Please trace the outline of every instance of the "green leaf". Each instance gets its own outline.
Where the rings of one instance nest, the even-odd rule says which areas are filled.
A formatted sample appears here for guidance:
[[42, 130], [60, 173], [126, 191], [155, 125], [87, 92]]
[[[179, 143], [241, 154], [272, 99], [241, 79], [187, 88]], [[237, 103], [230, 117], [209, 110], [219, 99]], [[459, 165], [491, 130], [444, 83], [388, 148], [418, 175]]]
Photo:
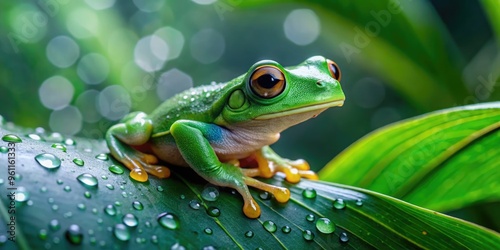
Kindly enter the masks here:
[[[66, 232], [71, 225], [78, 225], [82, 235], [81, 247], [88, 249], [100, 247], [123, 249], [153, 248], [166, 249], [181, 245], [189, 249], [199, 249], [205, 246], [213, 246], [218, 249], [234, 248], [251, 249], [262, 247], [269, 249], [285, 248], [290, 249], [325, 249], [340, 248], [369, 249], [373, 248], [394, 249], [432, 248], [437, 249], [470, 248], [492, 249], [500, 244], [500, 236], [496, 233], [470, 223], [418, 207], [399, 200], [369, 191], [346, 186], [305, 180], [296, 185], [287, 184], [281, 177], [265, 180], [269, 183], [289, 187], [293, 196], [287, 204], [280, 204], [271, 199], [259, 198], [260, 192], [251, 190], [262, 209], [262, 216], [258, 219], [248, 219], [242, 213], [242, 200], [239, 194], [233, 194], [231, 189], [220, 188], [219, 198], [215, 201], [204, 201], [201, 194], [208, 184], [189, 169], [172, 167], [173, 174], [169, 179], [161, 180], [154, 178], [145, 183], [138, 183], [128, 178], [128, 169], [121, 174], [114, 174], [107, 169], [117, 163], [111, 158], [107, 160], [96, 156], [107, 151], [104, 143], [100, 141], [76, 138], [76, 146], [66, 145], [66, 152], [59, 146], [52, 147], [53, 142], [36, 141], [23, 135], [31, 131], [16, 130], [23, 142], [14, 145], [3, 141], [1, 145], [9, 148], [15, 161], [10, 167], [17, 175], [11, 186], [8, 176], [2, 175], [0, 214], [3, 221], [0, 225], [0, 235], [8, 235], [6, 225], [14, 220], [16, 231], [16, 244], [10, 241], [1, 243], [6, 249], [40, 249], [49, 247], [53, 249], [67, 249], [74, 246], [69, 240]], [[120, 235], [128, 241], [121, 241], [114, 235], [125, 214], [132, 214], [138, 219], [138, 226], [126, 229], [131, 235]], [[62, 161], [61, 167], [50, 169], [41, 166], [34, 158], [41, 153], [53, 154]], [[337, 226], [332, 234], [321, 233], [314, 224], [321, 218], [327, 218]], [[161, 225], [156, 218], [163, 213], [173, 214], [179, 224], [170, 223], [170, 229]], [[85, 173], [95, 176], [98, 182], [97, 187], [86, 186], [77, 180], [78, 176]], [[18, 201], [14, 211], [11, 205], [8, 187], [16, 187]], [[277, 226], [277, 231], [271, 234], [261, 225], [272, 220]], [[0, 169], [7, 170], [8, 153], [0, 153]], [[210, 217], [206, 211], [207, 207], [217, 207], [220, 211], [220, 217]], [[314, 189], [317, 193], [316, 198], [305, 198], [302, 193], [306, 189]], [[310, 230], [315, 236], [312, 241], [306, 241], [303, 236], [303, 230]], [[193, 200], [201, 202], [201, 209], [192, 209], [189, 204]], [[341, 198], [346, 206], [341, 209], [333, 208], [334, 201], [339, 205]], [[47, 140], [62, 141], [59, 136], [41, 136]], [[133, 201], [142, 203], [143, 209], [134, 209]], [[287, 234], [280, 230], [284, 226], [290, 226], [291, 232]], [[116, 209], [116, 214], [104, 210], [111, 205]], [[348, 242], [341, 242], [339, 238], [345, 232]], [[0, 128], [0, 136], [12, 133]], [[244, 236], [249, 231], [253, 231], [253, 238]], [[306, 219], [309, 214], [314, 216], [313, 222]], [[83, 167], [80, 161], [74, 162], [75, 157], [84, 161]], [[205, 229], [211, 229], [211, 234], [206, 234]], [[72, 240], [77, 243], [78, 236]], [[22, 186], [25, 190], [22, 197]]]
[[448, 109], [428, 114], [392, 124], [373, 132], [359, 140], [333, 159], [319, 174], [323, 180], [361, 187], [402, 199], [413, 204], [439, 211], [449, 211], [479, 202], [500, 200], [500, 173], [497, 166], [500, 161], [500, 149], [498, 145], [500, 134], [500, 102], [495, 102]]
[[417, 106], [429, 110], [447, 107], [457, 104], [466, 97], [467, 92], [464, 86], [462, 77], [463, 59], [445, 26], [430, 3], [426, 1], [414, 1], [410, 2], [389, 0], [373, 1], [322, 1], [318, 0], [306, 1], [276, 0], [272, 1], [264, 0], [248, 0], [241, 3], [240, 7], [252, 7], [256, 8], [273, 4], [294, 3], [300, 3], [314, 10], [319, 16], [323, 25], [321, 33], [326, 43], [332, 44], [332, 48], [337, 50], [338, 58], [331, 58], [348, 68], [351, 62], [364, 66], [372, 70]]

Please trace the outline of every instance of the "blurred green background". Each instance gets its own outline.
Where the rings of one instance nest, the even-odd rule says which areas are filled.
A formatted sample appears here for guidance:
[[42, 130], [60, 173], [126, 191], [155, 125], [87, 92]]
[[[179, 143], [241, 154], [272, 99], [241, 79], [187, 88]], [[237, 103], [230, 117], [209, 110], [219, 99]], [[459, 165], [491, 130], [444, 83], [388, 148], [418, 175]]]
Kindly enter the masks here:
[[164, 100], [182, 90], [214, 81], [224, 82], [244, 73], [255, 62], [262, 59], [273, 59], [286, 66], [295, 65], [311, 56], [319, 54], [336, 61], [342, 70], [342, 85], [347, 97], [344, 107], [331, 109], [316, 118], [285, 131], [280, 140], [274, 147], [279, 154], [291, 158], [306, 158], [317, 171], [343, 149], [362, 136], [386, 124], [437, 109], [499, 99], [498, 82], [500, 63], [498, 54], [499, 14], [498, 1], [316, 1], [202, 0], [180, 1], [144, 0], [123, 1], [107, 0], [70, 1], [66, 0], [44, 0], [40, 1], [0, 1], [0, 114], [7, 120], [26, 127], [39, 127], [69, 135], [99, 138], [115, 122], [130, 111], [150, 112]]

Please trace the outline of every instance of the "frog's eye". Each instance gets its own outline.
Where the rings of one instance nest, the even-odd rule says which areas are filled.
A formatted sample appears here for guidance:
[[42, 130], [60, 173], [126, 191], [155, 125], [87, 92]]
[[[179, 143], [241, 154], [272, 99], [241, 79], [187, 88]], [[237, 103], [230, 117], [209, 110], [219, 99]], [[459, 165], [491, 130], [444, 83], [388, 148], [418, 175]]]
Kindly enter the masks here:
[[339, 81], [341, 80], [341, 72], [337, 64], [331, 60], [327, 60], [328, 66], [331, 76], [335, 79]]
[[249, 84], [253, 92], [260, 97], [267, 99], [275, 97], [282, 93], [285, 88], [286, 83], [284, 74], [278, 68], [271, 66], [263, 66], [255, 69], [250, 78]]

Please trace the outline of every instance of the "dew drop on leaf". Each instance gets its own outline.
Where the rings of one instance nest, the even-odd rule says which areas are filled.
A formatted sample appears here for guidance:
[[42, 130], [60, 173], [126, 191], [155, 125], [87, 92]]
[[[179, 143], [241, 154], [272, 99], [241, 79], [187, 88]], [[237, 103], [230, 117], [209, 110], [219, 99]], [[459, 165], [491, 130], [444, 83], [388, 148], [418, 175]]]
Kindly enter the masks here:
[[207, 235], [212, 235], [213, 234], [213, 230], [210, 228], [205, 228], [204, 231]]
[[46, 240], [48, 235], [47, 230], [43, 229], [40, 229], [39, 233], [38, 235], [41, 240]]
[[220, 209], [216, 207], [212, 206], [207, 208], [207, 214], [212, 217], [219, 217], [221, 212], [220, 213]]
[[7, 153], [8, 152], [8, 148], [4, 146], [0, 146], [0, 153]]
[[66, 152], [67, 150], [66, 146], [60, 143], [55, 143], [50, 146], [53, 148], [58, 149], [62, 151], [62, 152]]
[[253, 231], [249, 230], [250, 231], [245, 232], [245, 237], [248, 238], [252, 238], [254, 235]]
[[112, 216], [116, 215], [117, 211], [115, 207], [116, 206], [114, 206], [110, 204], [111, 205], [107, 205], [104, 209], [104, 212], [109, 215]]
[[73, 164], [74, 163], [78, 166], [82, 166], [84, 165], [84, 161], [82, 159], [78, 158], [74, 158], [73, 160]]
[[29, 134], [26, 136], [33, 140], [39, 141], [43, 141], [42, 137], [40, 135], [36, 134]]
[[67, 240], [72, 244], [76, 245], [80, 245], [82, 243], [83, 239], [83, 234], [79, 226], [75, 224], [73, 224], [69, 226], [69, 227], [66, 231], [65, 235]]
[[69, 146], [74, 146], [76, 145], [76, 141], [72, 140], [74, 139], [68, 138], [64, 140], [64, 144], [65, 144]]
[[162, 186], [158, 186], [157, 189], [157, 191], [161, 192], [165, 191], [164, 190]]
[[340, 209], [344, 209], [346, 205], [345, 204], [344, 200], [342, 199], [336, 199], [333, 203], [333, 207], [340, 210]]
[[131, 237], [129, 229], [123, 224], [116, 224], [114, 227], [113, 233], [116, 238], [121, 241], [126, 241], [130, 240]]
[[349, 241], [348, 235], [344, 232], [342, 232], [339, 236], [339, 238], [340, 242], [344, 243]]
[[129, 227], [136, 227], [138, 224], [138, 220], [136, 216], [132, 214], [128, 213], [130, 214], [125, 214], [122, 219], [123, 224], [124, 224]]
[[311, 241], [314, 240], [315, 235], [314, 234], [314, 233], [309, 230], [304, 230], [302, 234], [303, 238], [307, 241]]
[[16, 135], [12, 134], [6, 134], [8, 135], [4, 135], [2, 138], [3, 141], [8, 142], [16, 143], [20, 143], [22, 142], [21, 138]]
[[326, 218], [319, 218], [316, 223], [316, 227], [321, 233], [328, 234], [333, 233], [335, 229], [335, 225], [330, 219]]
[[363, 205], [363, 201], [361, 199], [357, 199], [355, 203], [357, 206], [362, 206]]
[[286, 225], [287, 226], [283, 226], [281, 229], [282, 232], [286, 234], [290, 233], [291, 232], [291, 228], [290, 227]]
[[77, 178], [78, 181], [84, 185], [84, 186], [93, 188], [97, 186], [98, 185], [98, 181], [96, 177], [92, 175], [87, 173], [82, 173], [84, 174], [80, 174]]
[[109, 166], [108, 170], [113, 173], [116, 174], [120, 175], [124, 173], [124, 171], [122, 167], [116, 165], [113, 165]]
[[28, 201], [30, 197], [30, 193], [28, 192], [26, 188], [22, 187], [18, 187], [15, 196], [15, 200], [18, 202], [22, 203]]
[[163, 213], [158, 216], [158, 219], [157, 219], [160, 225], [165, 228], [174, 230], [179, 228], [180, 223], [179, 220], [176, 215], [175, 215], [171, 213]]
[[84, 211], [86, 208], [85, 204], [81, 203], [79, 203], [78, 205], [77, 203], [77, 208], [82, 211]]
[[269, 232], [272, 233], [276, 232], [277, 228], [276, 224], [272, 221], [268, 220], [269, 221], [266, 221], [262, 224], [265, 229]]
[[69, 186], [65, 186], [63, 189], [64, 191], [69, 192], [71, 191], [71, 187]]
[[88, 199], [92, 198], [91, 197], [91, 193], [89, 191], [85, 191], [84, 193], [84, 197], [86, 197]]
[[103, 153], [97, 155], [96, 156], [95, 158], [103, 161], [107, 161], [109, 159], [107, 154]]
[[111, 184], [106, 184], [105, 186], [110, 190], [114, 190], [115, 189], [113, 185]]
[[217, 188], [212, 186], [207, 186], [209, 187], [204, 188], [201, 194], [202, 198], [207, 201], [215, 201], [217, 200], [219, 196], [219, 192]]
[[153, 244], [157, 244], [158, 242], [158, 236], [156, 235], [152, 235], [151, 237], [151, 241]]
[[135, 210], [142, 211], [144, 208], [143, 204], [139, 201], [133, 201], [132, 206]]
[[315, 220], [315, 216], [312, 214], [308, 214], [307, 216], [306, 214], [306, 219], [307, 221], [312, 222]]
[[269, 192], [263, 191], [265, 192], [261, 192], [259, 195], [259, 197], [263, 200], [267, 200], [271, 199], [271, 194]]
[[315, 189], [311, 188], [307, 187], [309, 188], [304, 189], [302, 192], [302, 196], [305, 198], [311, 199], [316, 198], [317, 193]]
[[193, 210], [197, 210], [200, 209], [201, 205], [200, 204], [197, 200], [191, 200], [189, 203], [190, 208], [195, 209]]
[[49, 224], [49, 228], [53, 231], [58, 231], [60, 228], [60, 224], [58, 220], [54, 219], [50, 221]]
[[61, 160], [56, 156], [52, 154], [48, 153], [43, 153], [36, 156], [35, 155], [35, 160], [42, 166], [48, 169], [54, 169], [59, 168], [61, 164]]

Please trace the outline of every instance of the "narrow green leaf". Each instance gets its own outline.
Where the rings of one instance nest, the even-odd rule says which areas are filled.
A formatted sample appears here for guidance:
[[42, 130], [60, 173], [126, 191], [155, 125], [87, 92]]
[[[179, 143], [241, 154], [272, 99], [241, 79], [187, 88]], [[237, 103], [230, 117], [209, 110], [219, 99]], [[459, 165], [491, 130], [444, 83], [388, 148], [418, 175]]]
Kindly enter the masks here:
[[[261, 207], [263, 213], [259, 219], [248, 219], [242, 214], [242, 198], [230, 189], [219, 188], [220, 195], [216, 201], [202, 200], [202, 193], [209, 185], [190, 169], [172, 167], [172, 176], [164, 181], [152, 177], [147, 183], [138, 183], [128, 178], [128, 169], [122, 173], [114, 167], [109, 170], [110, 165], [122, 166], [111, 158], [95, 157], [108, 150], [102, 141], [75, 138], [76, 146], [66, 145], [66, 152], [51, 147], [52, 142], [37, 141], [22, 135], [31, 131], [21, 130], [9, 131], [0, 128], [0, 136], [13, 133], [21, 136], [22, 142], [10, 146], [5, 142], [0, 146], [9, 146], [15, 153], [15, 177], [11, 186], [7, 176], [2, 175], [3, 183], [0, 187], [0, 215], [3, 221], [0, 225], [0, 235], [7, 235], [7, 224], [14, 220], [16, 229], [16, 244], [8, 240], [1, 245], [7, 249], [41, 249], [49, 246], [53, 249], [68, 249], [78, 245], [86, 249], [114, 247], [136, 249], [143, 248], [168, 249], [174, 246], [183, 246], [187, 249], [200, 249], [210, 245], [218, 249], [254, 249], [261, 247], [268, 249], [331, 249], [341, 248], [364, 249], [407, 249], [428, 248], [439, 249], [472, 248], [492, 249], [500, 244], [500, 236], [496, 233], [470, 223], [411, 205], [402, 201], [366, 190], [340, 185], [304, 180], [295, 185], [287, 183], [280, 177], [264, 180], [270, 184], [286, 186], [292, 191], [291, 200], [285, 204], [277, 203], [274, 199], [260, 198], [261, 192], [251, 189], [252, 193]], [[52, 168], [51, 162], [45, 162], [43, 167], [34, 157], [42, 153], [52, 154], [61, 160], [61, 166]], [[15, 219], [11, 220], [9, 191], [9, 187], [17, 187]], [[71, 225], [78, 225], [83, 239], [78, 244], [78, 237], [68, 237], [67, 232]], [[327, 219], [335, 224], [335, 229], [325, 227], [321, 233], [316, 225]], [[8, 154], [0, 152], [0, 169], [6, 170], [8, 166]], [[166, 212], [175, 219], [162, 224], [157, 220]], [[133, 214], [138, 221], [137, 226], [122, 218], [127, 214]], [[214, 206], [220, 210], [219, 217], [212, 217], [206, 211]], [[276, 231], [270, 233], [264, 227], [271, 220], [276, 226]], [[309, 241], [303, 237], [307, 229], [315, 236]], [[305, 189], [315, 191], [316, 195], [302, 195]], [[84, 164], [75, 164], [74, 158], [82, 159]], [[286, 233], [281, 230], [286, 225], [291, 231]], [[82, 174], [89, 174], [97, 178], [93, 179], [87, 175], [78, 179]]]
[[442, 110], [403, 121], [384, 127], [360, 139], [331, 161], [320, 173], [321, 179], [365, 188], [393, 196], [417, 205], [440, 211], [447, 211], [463, 207], [481, 201], [499, 201], [500, 175], [497, 162], [500, 162], [500, 149], [498, 145], [500, 134], [500, 102], [496, 102]]

